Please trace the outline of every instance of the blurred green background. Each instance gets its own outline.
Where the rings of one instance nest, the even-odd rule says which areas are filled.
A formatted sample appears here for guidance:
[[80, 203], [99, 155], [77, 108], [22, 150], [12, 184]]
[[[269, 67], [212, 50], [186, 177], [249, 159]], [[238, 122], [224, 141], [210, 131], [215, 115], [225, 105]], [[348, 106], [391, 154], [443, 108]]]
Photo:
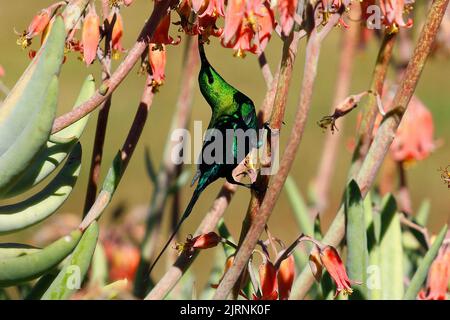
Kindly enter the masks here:
[[[450, 149], [447, 144], [450, 139], [450, 59], [434, 58], [427, 64], [416, 93], [431, 110], [435, 121], [435, 137], [445, 143], [428, 158], [408, 169], [407, 173], [415, 210], [424, 198], [431, 199], [431, 217], [429, 226], [433, 232], [450, 218], [450, 191], [440, 178], [438, 168], [450, 165]], [[144, 156], [144, 146], [150, 148], [155, 165], [159, 164], [180, 87], [180, 76], [183, 47], [187, 43], [183, 40], [178, 46], [168, 46], [166, 82], [160, 89], [154, 100], [143, 136], [116, 194], [103, 219], [108, 219], [108, 214], [121, 203], [129, 208], [139, 205], [148, 205], [153, 188], [145, 173]], [[337, 66], [339, 59], [339, 37], [342, 29], [336, 28], [323, 47], [314, 95], [312, 110], [302, 143], [291, 174], [306, 196], [309, 182], [315, 175], [325, 135], [315, 122], [328, 113], [333, 99]], [[38, 10], [49, 5], [51, 1], [18, 1], [0, 0], [0, 62], [6, 72], [3, 82], [11, 88], [29, 62], [28, 53], [16, 45], [15, 29], [20, 32], [25, 29]], [[112, 159], [126, 136], [140, 98], [145, 78], [136, 74], [139, 69], [135, 68], [113, 96], [105, 148], [102, 178]], [[225, 79], [252, 98], [256, 106], [260, 106], [266, 90], [265, 84], [258, 66], [256, 56], [250, 54], [243, 59], [233, 57], [232, 50], [221, 47], [217, 39], [213, 39], [207, 49], [210, 61]], [[77, 54], [70, 53], [62, 70], [59, 111], [60, 115], [71, 108], [83, 80], [88, 73], [93, 73], [100, 80], [100, 70], [97, 63], [87, 68], [78, 58]], [[345, 145], [355, 131], [356, 112], [349, 116], [344, 127], [340, 126], [338, 134], [343, 136], [332, 184], [332, 198], [326, 215], [331, 216], [336, 212], [344, 186], [350, 155]], [[96, 111], [82, 138], [84, 155], [83, 172], [72, 195], [60, 211], [80, 215], [83, 206], [96, 120]], [[131, 47], [152, 7], [152, 2], [147, 0], [136, 0], [132, 6], [122, 10], [125, 32], [123, 44], [126, 49]], [[300, 232], [294, 221], [286, 196], [282, 194], [271, 218], [270, 225], [272, 233], [286, 242], [291, 242]], [[373, 40], [365, 51], [359, 51], [355, 59], [354, 76], [352, 82], [352, 94], [367, 90], [377, 51], [377, 43]], [[304, 40], [296, 61], [283, 130], [281, 134], [283, 148], [291, 128], [298, 98], [304, 60]], [[235, 237], [239, 235], [240, 226], [248, 205], [249, 191], [240, 188], [226, 214], [226, 220]], [[222, 182], [216, 182], [204, 192], [193, 213], [183, 227], [183, 236], [194, 231], [220, 188]], [[203, 120], [205, 128], [209, 120], [210, 110], [196, 86], [193, 111], [190, 121], [190, 129], [194, 120]], [[274, 35], [266, 51], [269, 62], [274, 70], [281, 54], [281, 41]], [[193, 190], [186, 186], [182, 191], [182, 208], [186, 204]], [[202, 255], [197, 268], [207, 262], [207, 255]], [[7, 237], [14, 240], [24, 236], [24, 232]], [[177, 37], [177, 27], [171, 27], [171, 35]], [[179, 20], [173, 14], [173, 21]], [[37, 39], [32, 48], [36, 49]]]

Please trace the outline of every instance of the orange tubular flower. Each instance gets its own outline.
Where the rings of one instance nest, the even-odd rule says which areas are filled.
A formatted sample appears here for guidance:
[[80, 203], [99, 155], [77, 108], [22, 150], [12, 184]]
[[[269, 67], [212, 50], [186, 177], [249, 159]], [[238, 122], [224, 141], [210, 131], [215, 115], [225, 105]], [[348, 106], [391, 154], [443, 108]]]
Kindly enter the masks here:
[[277, 271], [274, 266], [269, 260], [265, 258], [265, 261], [260, 265], [259, 269], [259, 273], [261, 289], [261, 296], [262, 297], [258, 298], [254, 295], [254, 300], [275, 300], [278, 298], [278, 294], [277, 289], [278, 289], [277, 282]]
[[51, 12], [47, 9], [43, 9], [33, 18], [30, 24], [27, 29], [26, 34], [26, 38], [30, 39], [41, 33], [47, 26], [50, 21]]
[[251, 42], [254, 35], [253, 30], [249, 27], [242, 24], [239, 28], [234, 41], [227, 44], [225, 47], [232, 48], [235, 52], [235, 57], [245, 57], [245, 52], [256, 53], [257, 49], [257, 45]]
[[169, 13], [163, 18], [162, 18], [158, 26], [155, 31], [150, 43], [160, 45], [175, 45], [181, 42], [181, 38], [177, 38], [179, 39], [175, 40], [170, 36], [169, 35], [169, 31], [171, 18], [170, 17], [170, 13]]
[[121, 41], [123, 36], [123, 20], [118, 10], [114, 10], [108, 19], [108, 20], [110, 24], [113, 20], [115, 14], [117, 16], [116, 17], [112, 32], [111, 39], [112, 44], [113, 56], [119, 53], [124, 51]]
[[436, 148], [433, 140], [434, 128], [432, 116], [430, 112], [422, 102], [416, 97], [414, 95], [403, 118], [391, 147], [391, 154], [396, 161], [416, 161], [425, 159]]
[[278, 271], [277, 276], [279, 295], [279, 300], [286, 300], [289, 298], [291, 289], [294, 281], [295, 275], [295, 264], [293, 255], [291, 255], [282, 261], [279, 267]]
[[259, 12], [257, 16], [257, 21], [259, 26], [259, 30], [257, 30], [259, 45], [259, 49], [262, 53], [269, 41], [275, 25], [275, 20], [273, 12], [267, 5], [259, 7]]
[[95, 6], [90, 6], [89, 11], [85, 19], [83, 24], [82, 35], [82, 40], [84, 61], [88, 66], [95, 60], [97, 52], [97, 48], [100, 40], [100, 30], [99, 28], [100, 24], [100, 20], [95, 10]]
[[3, 77], [4, 77], [5, 73], [5, 72], [4, 68], [0, 65], [0, 78]]
[[321, 247], [316, 246], [312, 253], [310, 257], [310, 266], [313, 273], [317, 280], [319, 280], [322, 272], [322, 266], [326, 268], [331, 277], [336, 284], [336, 289], [335, 298], [342, 291], [347, 294], [351, 294], [353, 291], [351, 287], [351, 283], [358, 284], [360, 283], [349, 279], [345, 269], [345, 267], [336, 249], [331, 246], [327, 246]]
[[280, 14], [281, 29], [284, 36], [288, 36], [290, 33], [293, 27], [294, 23], [294, 17], [296, 12], [298, 0], [279, 0], [278, 3], [278, 10]]
[[232, 0], [228, 2], [225, 18], [225, 25], [223, 35], [223, 41], [225, 44], [229, 43], [232, 38], [234, 37], [241, 25], [245, 15], [245, 1], [241, 0]]
[[109, 277], [111, 281], [121, 280], [125, 278], [132, 282], [136, 273], [140, 258], [140, 253], [138, 248], [129, 244], [120, 243], [113, 240], [104, 240], [103, 244], [105, 251], [106, 256], [110, 266]]
[[159, 44], [151, 43], [149, 46], [149, 61], [152, 73], [153, 80], [152, 85], [155, 89], [163, 84], [165, 79], [166, 54], [166, 49], [164, 44]]
[[440, 250], [441, 252], [432, 264], [429, 271], [428, 276], [426, 289], [419, 292], [418, 298], [421, 300], [446, 300], [447, 287], [450, 280], [450, 248], [448, 247]]
[[218, 245], [222, 240], [222, 238], [214, 232], [208, 232], [210, 233], [200, 235], [192, 239], [192, 248], [197, 249], [206, 249], [214, 247]]

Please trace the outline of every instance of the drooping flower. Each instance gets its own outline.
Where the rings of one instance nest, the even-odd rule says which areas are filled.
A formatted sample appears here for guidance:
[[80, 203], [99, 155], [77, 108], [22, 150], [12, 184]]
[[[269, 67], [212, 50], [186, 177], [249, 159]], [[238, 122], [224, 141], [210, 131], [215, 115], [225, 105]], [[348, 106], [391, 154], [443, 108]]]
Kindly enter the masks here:
[[0, 67], [0, 78], [3, 77], [4, 77], [5, 73], [5, 71], [3, 67], [2, 66], [1, 64]]
[[310, 265], [314, 275], [319, 280], [322, 272], [322, 265], [326, 269], [336, 285], [335, 297], [337, 297], [341, 291], [347, 294], [351, 294], [353, 290], [351, 286], [352, 283], [359, 284], [359, 282], [349, 279], [344, 265], [337, 251], [334, 247], [330, 246], [326, 246], [320, 247], [316, 246], [312, 253], [310, 257]]
[[217, 234], [214, 232], [210, 232], [208, 233], [199, 235], [199, 236], [193, 238], [192, 241], [192, 248], [197, 249], [206, 249], [211, 248], [216, 246], [222, 241], [222, 237], [221, 237]]
[[150, 43], [158, 45], [158, 46], [163, 45], [174, 45], [178, 44], [181, 40], [181, 37], [176, 40], [175, 40], [169, 35], [169, 31], [171, 22], [170, 12], [163, 18], [162, 18], [157, 27], [151, 40], [150, 39]]
[[108, 19], [109, 23], [112, 23], [115, 14], [115, 20], [111, 36], [111, 44], [113, 52], [113, 57], [117, 57], [117, 55], [124, 51], [124, 49], [121, 42], [122, 41], [123, 33], [123, 20], [120, 14], [119, 10], [114, 10]]
[[429, 270], [428, 275], [426, 289], [419, 292], [418, 298], [421, 300], [445, 300], [449, 281], [450, 281], [450, 247], [442, 248], [438, 256], [432, 264]]
[[163, 84], [165, 79], [166, 54], [166, 48], [165, 44], [159, 44], [151, 43], [149, 46], [149, 51], [148, 58], [152, 73], [152, 85], [155, 89]]
[[293, 27], [294, 23], [294, 17], [297, 9], [297, 5], [298, 1], [296, 0], [279, 0], [278, 3], [278, 10], [280, 14], [280, 22], [281, 28], [283, 35], [288, 36], [290, 33]]
[[176, 249], [178, 250], [179, 254], [184, 253], [191, 257], [195, 250], [212, 248], [216, 246], [223, 241], [221, 237], [213, 231], [208, 233], [199, 235], [193, 238], [192, 235], [189, 235], [184, 243], [176, 243]]
[[100, 39], [100, 19], [96, 12], [94, 5], [90, 5], [88, 14], [86, 16], [83, 24], [82, 35], [83, 56], [85, 62], [88, 66], [95, 60]]
[[280, 264], [278, 270], [277, 277], [279, 296], [279, 300], [286, 300], [289, 298], [291, 289], [294, 281], [295, 275], [295, 264], [293, 255], [289, 255], [288, 258], [284, 259]]
[[256, 53], [264, 50], [270, 38], [275, 25], [275, 21], [273, 12], [266, 1], [262, 0], [251, 0], [247, 1], [237, 0], [233, 0], [228, 2], [227, 10], [225, 16], [225, 23], [222, 41], [223, 46], [234, 49], [236, 57], [244, 57], [246, 52]]
[[278, 294], [277, 271], [271, 261], [265, 258], [263, 263], [259, 267], [259, 273], [261, 292], [261, 297], [253, 296], [254, 300], [275, 300], [278, 298]]
[[48, 8], [43, 9], [35, 16], [33, 18], [26, 30], [21, 33], [16, 33], [19, 37], [16, 42], [16, 43], [24, 49], [31, 45], [31, 39], [46, 30], [51, 18], [51, 10]]
[[50, 10], [47, 8], [42, 10], [35, 16], [34, 16], [30, 24], [27, 29], [26, 34], [26, 38], [30, 39], [41, 33], [46, 27], [50, 21], [51, 14]]
[[127, 279], [132, 282], [135, 276], [140, 259], [140, 252], [138, 248], [130, 244], [117, 241], [109, 239], [104, 239], [103, 244], [107, 260], [110, 266], [109, 271], [109, 277], [111, 281], [114, 281], [123, 279]]
[[434, 131], [434, 127], [432, 115], [430, 111], [426, 107], [417, 97], [413, 96], [405, 113], [398, 129], [394, 140], [391, 146], [391, 153], [393, 158], [397, 161], [414, 161], [422, 160], [428, 157], [431, 152], [435, 149], [435, 144], [433, 139]]
[[335, 297], [342, 291], [346, 293], [351, 294], [353, 291], [351, 287], [351, 282], [346, 272], [345, 267], [337, 251], [334, 247], [326, 246], [320, 253], [320, 257], [323, 264], [326, 269], [335, 282], [337, 287]]
[[241, 25], [245, 15], [246, 2], [242, 0], [232, 0], [228, 2], [225, 18], [225, 26], [223, 36], [223, 42], [226, 43], [230, 42], [230, 41], [237, 32]]
[[245, 57], [245, 52], [256, 53], [257, 49], [257, 45], [253, 43], [252, 39], [254, 35], [253, 30], [248, 26], [244, 25], [240, 25], [238, 31], [235, 35], [235, 40], [225, 45], [225, 47], [233, 49], [236, 57]]

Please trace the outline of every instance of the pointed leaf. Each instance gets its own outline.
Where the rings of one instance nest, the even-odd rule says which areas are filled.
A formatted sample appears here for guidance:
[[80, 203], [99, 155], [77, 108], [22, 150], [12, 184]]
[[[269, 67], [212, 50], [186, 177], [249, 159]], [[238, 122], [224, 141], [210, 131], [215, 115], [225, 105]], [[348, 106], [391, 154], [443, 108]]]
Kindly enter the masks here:
[[445, 238], [448, 228], [446, 224], [441, 230], [419, 266], [410, 283], [403, 299], [408, 300], [415, 300], [427, 276], [429, 268], [436, 257], [443, 242]]
[[353, 179], [349, 184], [346, 191], [345, 198], [346, 231], [347, 255], [347, 259], [346, 264], [349, 278], [353, 280], [361, 281], [362, 284], [354, 288], [354, 293], [348, 298], [353, 299], [363, 299], [367, 296], [367, 292], [366, 288], [368, 257], [365, 216], [362, 197], [359, 187]]

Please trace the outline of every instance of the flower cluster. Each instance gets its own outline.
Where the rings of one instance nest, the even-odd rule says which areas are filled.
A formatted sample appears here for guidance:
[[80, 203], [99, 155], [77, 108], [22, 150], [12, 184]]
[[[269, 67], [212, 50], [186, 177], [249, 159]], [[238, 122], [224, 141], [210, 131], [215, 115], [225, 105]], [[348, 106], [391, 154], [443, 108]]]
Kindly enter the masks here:
[[[182, 0], [177, 10], [181, 20], [175, 24], [180, 25], [185, 32], [190, 35], [202, 35], [204, 41], [208, 41], [209, 36], [220, 37], [222, 45], [227, 48], [232, 48], [236, 56], [244, 57], [246, 52], [254, 53], [258, 53], [263, 51], [271, 37], [273, 31], [276, 25], [275, 16], [270, 1], [266, 0], [229, 0], [225, 6], [225, 0]], [[290, 0], [279, 0], [276, 5], [279, 12], [280, 20], [281, 34], [285, 36], [289, 35], [293, 28], [296, 9], [298, 1]], [[224, 29], [217, 27], [217, 20], [224, 17]]]
[[[87, 8], [81, 23], [76, 25], [69, 33], [66, 42], [66, 52], [72, 51], [80, 53], [84, 62], [88, 65], [92, 64], [97, 57], [100, 42], [102, 38], [111, 39], [112, 58], [118, 58], [120, 54], [124, 49], [122, 45], [123, 29], [123, 20], [120, 14], [119, 4], [130, 5], [131, 1], [118, 1], [112, 5], [109, 16], [104, 18], [105, 24], [101, 25], [101, 20], [93, 4], [90, 4]], [[48, 7], [43, 9], [34, 17], [25, 31], [20, 34], [16, 43], [25, 49], [32, 44], [32, 39], [41, 34], [41, 45], [45, 40], [54, 17], [59, 9], [66, 2], [58, 2]], [[75, 37], [76, 32], [81, 29], [81, 40], [77, 40]], [[29, 55], [32, 59], [35, 55], [35, 51], [31, 50]]]

